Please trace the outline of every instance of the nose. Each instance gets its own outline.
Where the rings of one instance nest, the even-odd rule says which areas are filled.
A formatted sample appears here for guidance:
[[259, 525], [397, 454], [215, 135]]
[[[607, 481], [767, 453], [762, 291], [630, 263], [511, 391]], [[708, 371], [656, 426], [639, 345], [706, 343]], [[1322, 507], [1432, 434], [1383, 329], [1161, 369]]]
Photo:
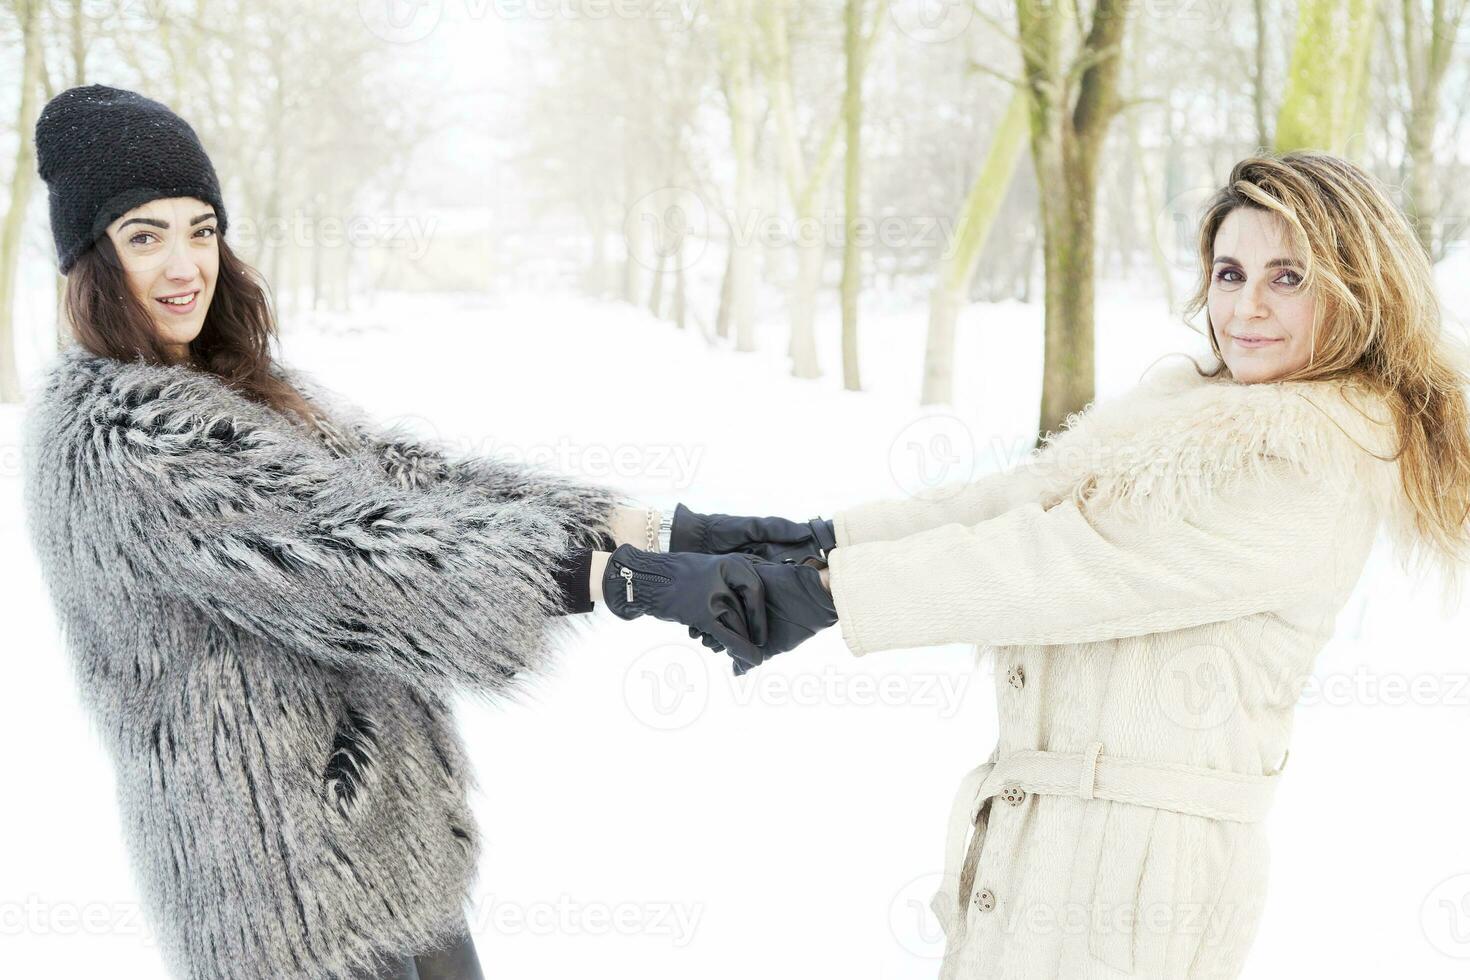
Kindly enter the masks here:
[[166, 278], [173, 282], [185, 284], [195, 281], [198, 277], [199, 272], [197, 263], [183, 249], [175, 249], [168, 257], [163, 271]]
[[1269, 308], [1266, 302], [1265, 289], [1265, 282], [1259, 279], [1245, 283], [1237, 297], [1235, 308], [1237, 318], [1251, 320], [1265, 318], [1269, 313]]

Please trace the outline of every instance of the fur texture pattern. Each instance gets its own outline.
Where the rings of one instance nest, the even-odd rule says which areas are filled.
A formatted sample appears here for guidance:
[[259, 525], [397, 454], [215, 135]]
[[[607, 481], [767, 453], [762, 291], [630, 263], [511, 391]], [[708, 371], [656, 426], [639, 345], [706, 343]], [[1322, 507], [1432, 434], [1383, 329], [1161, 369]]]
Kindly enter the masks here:
[[1044, 508], [1066, 498], [1083, 510], [1160, 523], [1196, 517], [1218, 499], [1248, 488], [1271, 487], [1306, 477], [1325, 488], [1351, 486], [1370, 502], [1404, 571], [1425, 576], [1437, 571], [1450, 591], [1457, 580], [1454, 568], [1424, 547], [1402, 487], [1397, 459], [1398, 436], [1384, 399], [1363, 386], [1332, 382], [1286, 382], [1250, 384], [1201, 377], [1188, 355], [1174, 355], [1154, 364], [1137, 386], [1115, 398], [1097, 400], [1084, 411], [1069, 415], [1061, 432], [1050, 434], [1030, 463]]
[[58, 355], [26, 415], [23, 494], [29, 532], [55, 607], [80, 693], [113, 759], [128, 852], [171, 976], [188, 980], [331, 980], [376, 964], [382, 955], [436, 948], [461, 934], [481, 844], [466, 798], [475, 785], [447, 700], [455, 690], [498, 703], [553, 666], [555, 640], [571, 628], [553, 578], [555, 558], [599, 539], [621, 497], [607, 489], [490, 458], [466, 456], [375, 426], [366, 413], [295, 368], [276, 366], [325, 416], [314, 428], [248, 399], [218, 378], [190, 368], [119, 362], [73, 346]]
[[1146, 374], [1142, 383], [1119, 398], [1095, 401], [1086, 411], [1069, 415], [1062, 432], [1050, 434], [1037, 460], [1054, 485], [1065, 486], [1069, 497], [1080, 506], [1110, 507], [1129, 515], [1173, 519], [1242, 483], [1270, 476], [1272, 460], [1286, 460], [1299, 472], [1331, 481], [1356, 479], [1364, 465], [1354, 446], [1383, 459], [1394, 452], [1392, 423], [1379, 399], [1337, 384], [1275, 383], [1249, 385], [1199, 377], [1189, 358], [1161, 362]]

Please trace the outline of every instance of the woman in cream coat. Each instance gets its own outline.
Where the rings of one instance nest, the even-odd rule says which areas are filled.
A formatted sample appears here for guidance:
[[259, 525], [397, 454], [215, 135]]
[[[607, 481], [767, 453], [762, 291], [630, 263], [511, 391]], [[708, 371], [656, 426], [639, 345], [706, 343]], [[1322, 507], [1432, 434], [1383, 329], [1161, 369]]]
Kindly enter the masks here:
[[[949, 823], [945, 880], [932, 905], [948, 937], [941, 978], [1225, 980], [1239, 975], [1256, 931], [1268, 876], [1265, 818], [1286, 761], [1294, 704], [1382, 528], [1405, 563], [1429, 553], [1442, 559], [1447, 595], [1455, 589], [1470, 505], [1470, 454], [1464, 361], [1442, 338], [1427, 260], [1402, 217], [1371, 178], [1335, 156], [1293, 154], [1241, 161], [1207, 210], [1199, 233], [1203, 275], [1192, 309], [1207, 307], [1217, 368], [1207, 375], [1186, 357], [1158, 362], [1135, 389], [1071, 417], [1025, 465], [920, 499], [885, 501], [838, 512], [824, 571], [843, 638], [855, 654], [959, 642], [977, 643], [995, 655], [1000, 738], [987, 759], [961, 781]], [[756, 539], [776, 519], [730, 519]]]

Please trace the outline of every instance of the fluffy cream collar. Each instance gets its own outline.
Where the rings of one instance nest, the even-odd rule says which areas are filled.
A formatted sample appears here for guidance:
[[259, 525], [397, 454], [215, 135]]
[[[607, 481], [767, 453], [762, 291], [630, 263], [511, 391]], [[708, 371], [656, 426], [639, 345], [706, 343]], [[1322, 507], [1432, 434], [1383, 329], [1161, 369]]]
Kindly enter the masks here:
[[1114, 508], [1140, 517], [1163, 520], [1186, 515], [1205, 500], [1245, 479], [1277, 479], [1294, 469], [1328, 486], [1354, 482], [1370, 495], [1397, 538], [1405, 534], [1406, 502], [1398, 483], [1397, 436], [1388, 407], [1381, 397], [1362, 386], [1338, 382], [1273, 382], [1248, 384], [1226, 379], [1200, 377], [1191, 358], [1180, 353], [1155, 362], [1138, 385], [1118, 397], [1096, 401], [1085, 410], [1068, 417], [1061, 432], [1051, 434], [1031, 463], [1044, 483], [1043, 506], [1069, 498], [1085, 509]]

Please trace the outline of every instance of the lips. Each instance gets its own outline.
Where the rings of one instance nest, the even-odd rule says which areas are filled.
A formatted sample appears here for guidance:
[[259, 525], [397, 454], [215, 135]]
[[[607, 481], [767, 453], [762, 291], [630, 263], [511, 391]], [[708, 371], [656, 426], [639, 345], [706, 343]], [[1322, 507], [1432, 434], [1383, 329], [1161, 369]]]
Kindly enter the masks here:
[[1240, 335], [1231, 335], [1233, 342], [1239, 346], [1250, 348], [1255, 348], [1269, 346], [1281, 340], [1283, 338], [1256, 337]]
[[190, 292], [176, 295], [188, 298], [185, 302], [179, 302], [177, 298], [170, 302], [161, 297], [156, 297], [155, 300], [168, 314], [182, 316], [191, 314], [197, 309], [199, 291]]

